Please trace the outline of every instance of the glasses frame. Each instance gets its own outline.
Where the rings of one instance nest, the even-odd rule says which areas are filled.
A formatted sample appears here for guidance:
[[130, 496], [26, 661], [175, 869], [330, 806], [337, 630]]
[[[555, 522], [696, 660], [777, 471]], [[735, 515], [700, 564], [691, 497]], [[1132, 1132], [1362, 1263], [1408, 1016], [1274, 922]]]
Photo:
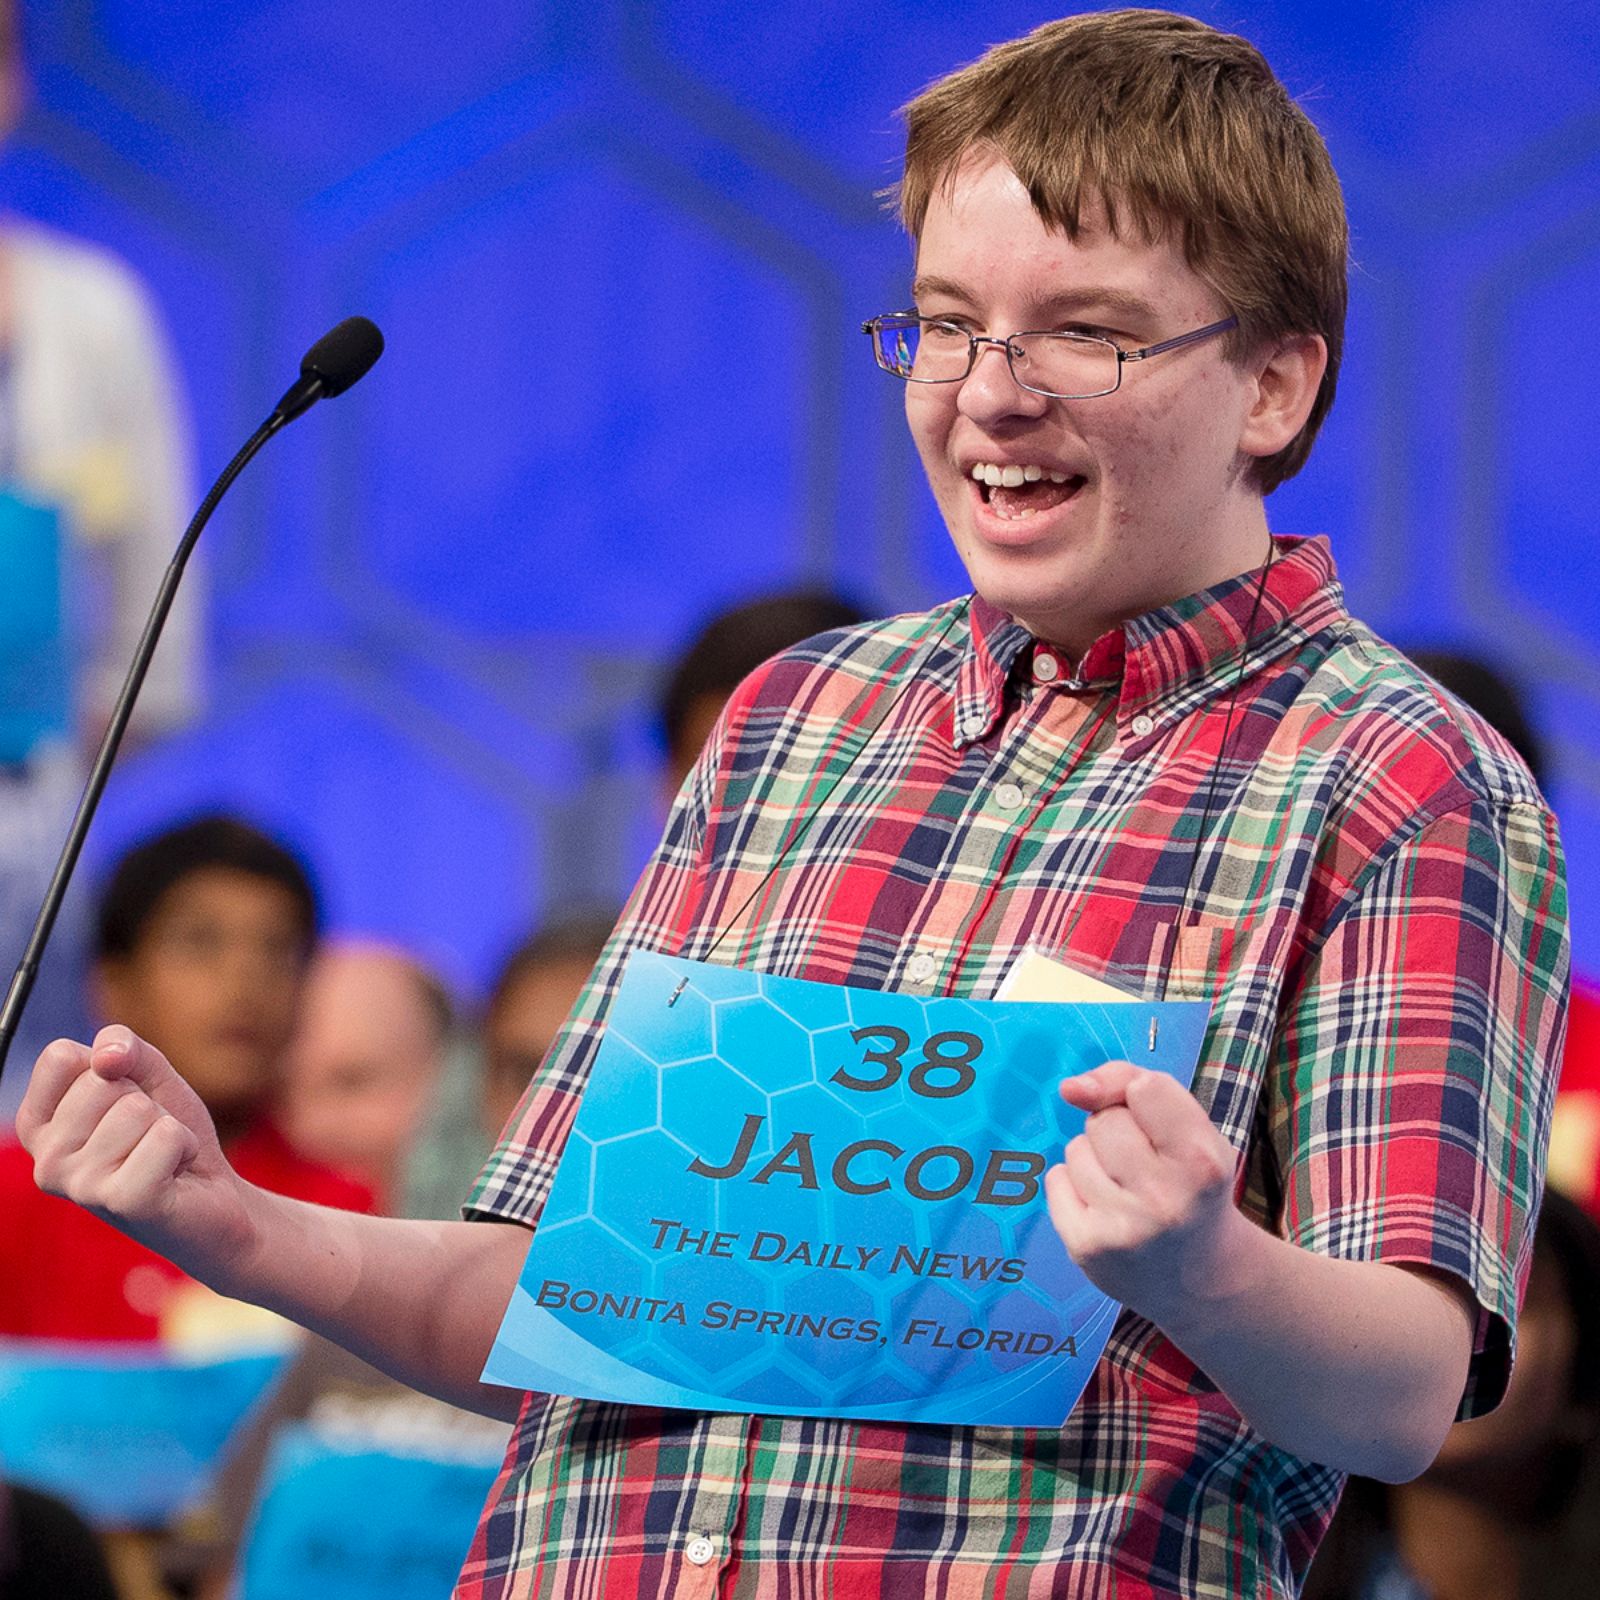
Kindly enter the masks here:
[[[980, 346], [990, 345], [1004, 350], [1011, 377], [1022, 389], [1050, 398], [1073, 399], [1097, 398], [1116, 392], [1121, 386], [1124, 366], [1220, 335], [1239, 326], [1236, 315], [1140, 348], [1127, 351], [1111, 340], [1088, 334], [1065, 333], [1058, 330], [1019, 330], [1003, 337], [974, 335], [949, 319], [925, 317], [911, 310], [879, 315], [862, 323], [861, 331], [871, 339], [876, 366], [905, 382], [932, 384], [964, 382], [975, 366]], [[1109, 387], [1083, 393], [1065, 393], [1044, 389], [1025, 381], [1017, 372], [1015, 339], [1045, 337], [1101, 346], [1113, 352], [1116, 359], [1116, 380]], [[929, 378], [911, 376], [888, 364], [882, 357], [879, 336], [890, 324], [936, 325], [967, 337], [969, 348], [968, 362], [963, 372], [949, 377]]]

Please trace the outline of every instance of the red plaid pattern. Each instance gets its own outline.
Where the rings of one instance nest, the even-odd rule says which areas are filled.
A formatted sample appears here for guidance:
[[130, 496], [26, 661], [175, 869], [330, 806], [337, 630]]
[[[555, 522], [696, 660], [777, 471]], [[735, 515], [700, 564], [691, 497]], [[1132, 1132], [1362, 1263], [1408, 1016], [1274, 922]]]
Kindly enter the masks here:
[[[1135, 991], [1207, 998], [1214, 1011], [1195, 1091], [1242, 1155], [1238, 1199], [1249, 1214], [1308, 1248], [1342, 1257], [1432, 1265], [1464, 1280], [1482, 1308], [1465, 1412], [1485, 1408], [1502, 1392], [1538, 1196], [1567, 986], [1564, 888], [1554, 820], [1505, 743], [1346, 613], [1324, 543], [1280, 541], [1272, 569], [1142, 617], [1098, 642], [1078, 670], [979, 599], [815, 639], [770, 663], [742, 686], [683, 792], [602, 962], [474, 1192], [471, 1213], [536, 1223], [583, 1091], [625, 953], [637, 945], [826, 982], [986, 997], [1028, 943]], [[631, 1595], [797, 1600], [803, 1597], [1292, 1596], [1338, 1498], [1340, 1474], [1290, 1457], [1248, 1430], [1224, 1396], [1149, 1323], [1125, 1313], [1080, 1404], [1060, 1431], [904, 1426], [655, 1411], [531, 1394], [458, 1586], [457, 1600]]]

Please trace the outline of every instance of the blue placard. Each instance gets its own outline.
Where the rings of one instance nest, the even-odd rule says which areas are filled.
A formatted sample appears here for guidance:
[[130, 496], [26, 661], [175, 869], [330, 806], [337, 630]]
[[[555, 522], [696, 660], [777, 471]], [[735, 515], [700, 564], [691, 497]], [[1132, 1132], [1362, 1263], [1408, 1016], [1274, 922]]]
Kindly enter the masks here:
[[42, 739], [67, 736], [72, 724], [71, 662], [64, 619], [61, 526], [58, 511], [20, 499], [16, 493], [0, 489], [0, 762], [19, 763], [26, 759]]
[[0, 1468], [6, 1476], [65, 1498], [97, 1526], [126, 1528], [164, 1526], [204, 1489], [227, 1441], [282, 1369], [284, 1354], [273, 1352], [191, 1363], [127, 1346], [16, 1343], [0, 1345]]
[[1060, 1079], [1123, 1058], [1191, 1082], [1210, 1008], [1201, 1003], [1051, 1004], [927, 998], [774, 977], [640, 952], [630, 957], [565, 1156], [483, 1376], [497, 1384], [623, 1402], [718, 1411], [1055, 1427], [1068, 1415], [1102, 1350], [1118, 1308], [1072, 1264], [1048, 1219], [1040, 1176], [1084, 1121], [1057, 1096]]
[[275, 1435], [242, 1563], [238, 1600], [304, 1600], [313, 1596], [337, 1596], [339, 1600], [441, 1600], [453, 1587], [500, 1463], [501, 1451], [482, 1459], [436, 1459], [324, 1433], [315, 1424], [288, 1424]]

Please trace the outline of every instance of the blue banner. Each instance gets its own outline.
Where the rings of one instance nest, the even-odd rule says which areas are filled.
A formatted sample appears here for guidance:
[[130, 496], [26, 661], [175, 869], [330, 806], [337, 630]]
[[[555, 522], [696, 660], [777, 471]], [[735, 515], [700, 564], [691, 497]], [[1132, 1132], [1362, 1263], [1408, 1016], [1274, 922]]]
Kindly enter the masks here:
[[1121, 1058], [1191, 1082], [1209, 1012], [1201, 1003], [1064, 1004], [935, 998], [811, 983], [639, 952], [630, 957], [568, 1146], [484, 1375], [492, 1383], [621, 1402], [712, 1410], [928, 1422], [1058, 1426], [1077, 1400], [1119, 1309], [1072, 1264], [1046, 1213], [1041, 1177], [1085, 1119], [1058, 1098], [1060, 1079]]
[[63, 552], [60, 519], [56, 510], [26, 501], [13, 491], [0, 489], [0, 550], [4, 556], [4, 582], [0, 584], [0, 763], [24, 762], [41, 739], [69, 735], [73, 716], [71, 672], [63, 598]]
[[87, 1518], [103, 1528], [163, 1527], [206, 1486], [228, 1440], [280, 1371], [285, 1357], [280, 1351], [192, 1363], [126, 1346], [15, 1343], [0, 1345], [0, 1470], [8, 1477], [67, 1499]]
[[481, 1458], [436, 1458], [406, 1453], [384, 1444], [329, 1434], [311, 1424], [291, 1424], [276, 1434], [266, 1469], [263, 1492], [248, 1534], [239, 1589], [240, 1600], [303, 1600], [316, 1595], [341, 1600], [440, 1600], [452, 1590], [501, 1460], [500, 1448]]

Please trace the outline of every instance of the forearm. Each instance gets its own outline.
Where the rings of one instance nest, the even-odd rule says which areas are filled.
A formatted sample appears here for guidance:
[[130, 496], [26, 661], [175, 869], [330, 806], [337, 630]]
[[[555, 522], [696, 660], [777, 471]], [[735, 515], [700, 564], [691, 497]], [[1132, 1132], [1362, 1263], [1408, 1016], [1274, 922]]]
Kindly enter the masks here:
[[232, 1261], [215, 1267], [206, 1276], [221, 1292], [268, 1307], [326, 1337], [411, 1386], [469, 1410], [513, 1419], [521, 1396], [515, 1391], [482, 1384], [478, 1379], [521, 1267], [531, 1234], [517, 1224], [404, 1220], [336, 1211], [257, 1191], [251, 1195], [252, 1243]]
[[60, 1040], [40, 1056], [16, 1120], [18, 1133], [34, 1160], [34, 1178], [44, 1190], [81, 1204], [219, 1292], [270, 1308], [310, 1328], [418, 1389], [491, 1416], [512, 1417], [518, 1396], [477, 1381], [526, 1255], [529, 1233], [517, 1224], [410, 1221], [336, 1211], [274, 1195], [243, 1181], [225, 1159], [207, 1108], [161, 1053], [118, 1025], [102, 1030], [92, 1048]]
[[1466, 1291], [1455, 1282], [1403, 1267], [1322, 1257], [1267, 1233], [1234, 1210], [1209, 1261], [1195, 1261], [1173, 1306], [1157, 1315], [1158, 1324], [1227, 1396], [1256, 1430], [1278, 1447], [1305, 1459], [1387, 1481], [1402, 1481], [1423, 1471], [1437, 1452], [1458, 1406], [1471, 1349], [1472, 1313]]

